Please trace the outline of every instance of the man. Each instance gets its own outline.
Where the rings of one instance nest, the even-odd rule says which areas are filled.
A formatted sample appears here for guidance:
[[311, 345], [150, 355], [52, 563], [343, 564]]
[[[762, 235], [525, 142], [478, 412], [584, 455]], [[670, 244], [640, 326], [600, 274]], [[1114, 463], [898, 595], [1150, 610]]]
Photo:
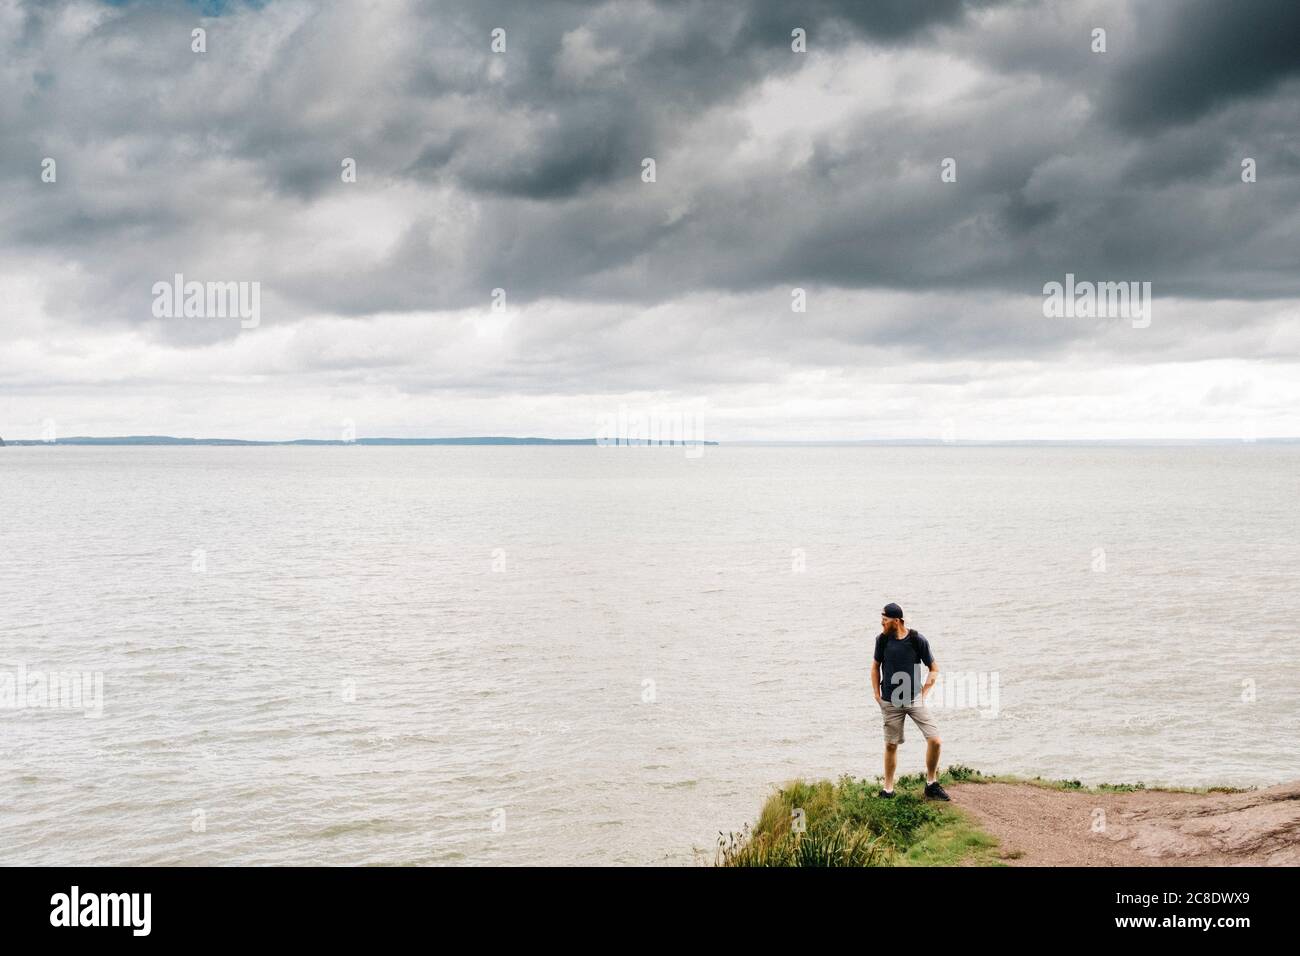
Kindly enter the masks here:
[[[898, 745], [904, 742], [904, 721], [909, 715], [927, 739], [925, 798], [946, 801], [950, 799], [936, 779], [941, 745], [937, 725], [925, 707], [925, 695], [933, 686], [938, 670], [927, 640], [918, 632], [905, 626], [902, 609], [897, 603], [889, 603], [882, 610], [882, 632], [876, 639], [871, 679], [874, 696], [883, 714], [885, 747], [884, 758], [885, 781], [879, 797], [893, 798]], [[920, 666], [923, 662], [929, 672], [923, 687], [920, 678]]]

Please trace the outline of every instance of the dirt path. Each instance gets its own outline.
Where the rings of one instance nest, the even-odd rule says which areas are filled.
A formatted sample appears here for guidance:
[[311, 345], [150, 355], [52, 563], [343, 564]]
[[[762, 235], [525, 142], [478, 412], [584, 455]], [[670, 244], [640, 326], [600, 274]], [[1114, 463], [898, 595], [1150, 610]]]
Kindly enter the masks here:
[[1300, 781], [1237, 794], [1193, 794], [1150, 791], [1105, 794], [1059, 790], [1027, 784], [987, 783], [952, 784], [947, 788], [954, 804], [1000, 842], [1000, 855], [1010, 865], [1066, 866], [1153, 865], [1300, 865]]

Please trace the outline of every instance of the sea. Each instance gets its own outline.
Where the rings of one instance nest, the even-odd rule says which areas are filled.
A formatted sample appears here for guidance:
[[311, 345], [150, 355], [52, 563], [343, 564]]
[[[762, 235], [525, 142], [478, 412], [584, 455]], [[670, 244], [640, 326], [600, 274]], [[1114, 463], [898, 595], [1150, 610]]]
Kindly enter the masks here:
[[[932, 646], [938, 670], [930, 705], [942, 731], [942, 765], [1102, 784], [1264, 786], [1300, 777], [1300, 446], [1243, 443], [1211, 446], [620, 447], [38, 446], [0, 448], [0, 857], [2, 865], [710, 865], [721, 837], [754, 822], [765, 798], [786, 781], [881, 774], [882, 732], [868, 677], [882, 604], [895, 601]], [[923, 738], [909, 723], [899, 772], [923, 770]]]

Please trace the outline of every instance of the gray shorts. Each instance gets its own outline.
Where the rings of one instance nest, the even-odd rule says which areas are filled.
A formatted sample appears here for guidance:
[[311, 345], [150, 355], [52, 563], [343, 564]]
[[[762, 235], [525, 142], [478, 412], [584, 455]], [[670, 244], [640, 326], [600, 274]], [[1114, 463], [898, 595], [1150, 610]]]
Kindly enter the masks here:
[[910, 716], [927, 740], [939, 736], [938, 726], [923, 703], [898, 706], [885, 699], [880, 702], [884, 725], [884, 739], [887, 744], [900, 744], [904, 742], [904, 731], [905, 717]]

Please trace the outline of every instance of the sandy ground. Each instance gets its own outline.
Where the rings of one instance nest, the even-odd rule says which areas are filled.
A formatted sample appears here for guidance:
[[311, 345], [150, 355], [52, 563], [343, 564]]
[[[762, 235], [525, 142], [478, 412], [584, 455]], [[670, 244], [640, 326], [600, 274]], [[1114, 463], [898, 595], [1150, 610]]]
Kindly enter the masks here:
[[1235, 794], [1189, 794], [1152, 791], [1098, 794], [1050, 789], [1027, 784], [985, 783], [951, 784], [947, 789], [954, 804], [1000, 841], [999, 854], [1008, 865], [1053, 866], [1300, 865], [1300, 783], [1296, 782]]

